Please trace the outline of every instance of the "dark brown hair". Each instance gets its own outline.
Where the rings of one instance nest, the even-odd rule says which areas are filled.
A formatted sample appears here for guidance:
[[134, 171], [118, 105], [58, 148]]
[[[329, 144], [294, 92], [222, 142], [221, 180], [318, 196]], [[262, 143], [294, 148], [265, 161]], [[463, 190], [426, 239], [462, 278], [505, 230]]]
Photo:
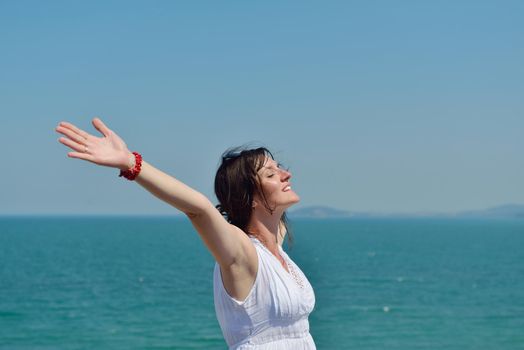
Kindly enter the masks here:
[[[216, 207], [226, 219], [230, 223], [238, 227], [246, 233], [251, 234], [248, 230], [247, 226], [251, 218], [254, 195], [258, 194], [264, 203], [264, 207], [272, 214], [274, 210], [267, 201], [265, 193], [260, 186], [260, 182], [258, 172], [264, 165], [266, 158], [274, 159], [272, 154], [266, 147], [261, 147], [250, 149], [243, 147], [237, 147], [226, 150], [222, 156], [220, 165], [215, 176], [215, 193], [219, 203]], [[288, 229], [288, 225], [286, 213], [284, 213], [281, 219], [281, 226], [287, 233], [288, 243], [293, 243], [293, 238]]]

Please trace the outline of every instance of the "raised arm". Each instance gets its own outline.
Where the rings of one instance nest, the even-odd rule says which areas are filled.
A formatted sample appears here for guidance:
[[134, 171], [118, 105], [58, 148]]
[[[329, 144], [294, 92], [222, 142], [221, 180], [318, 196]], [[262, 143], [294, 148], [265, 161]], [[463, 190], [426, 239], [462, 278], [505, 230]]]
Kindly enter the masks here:
[[[149, 164], [143, 160], [140, 173], [135, 180], [139, 184], [155, 196], [171, 205], [186, 214], [215, 259], [222, 267], [228, 267], [235, 263], [246, 261], [245, 253], [249, 247], [249, 238], [238, 228], [228, 223], [208, 199], [204, 195]], [[126, 170], [134, 166], [134, 156], [128, 149], [124, 141], [104, 124], [98, 117], [93, 120], [93, 125], [103, 136], [97, 137], [90, 134], [70, 123], [61, 122], [55, 130], [65, 136], [60, 138], [59, 142], [71, 148], [73, 152], [68, 153], [69, 157], [85, 160], [99, 165]]]

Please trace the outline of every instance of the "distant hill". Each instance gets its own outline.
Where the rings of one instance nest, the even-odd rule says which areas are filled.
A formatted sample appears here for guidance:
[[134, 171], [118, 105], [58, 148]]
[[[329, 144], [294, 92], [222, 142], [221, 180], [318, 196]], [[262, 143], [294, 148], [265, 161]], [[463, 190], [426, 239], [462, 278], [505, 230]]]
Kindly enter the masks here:
[[471, 217], [494, 218], [524, 218], [524, 205], [514, 204], [505, 205], [494, 207], [483, 210], [469, 211], [460, 212], [455, 216], [464, 217]]
[[440, 218], [520, 218], [524, 219], [524, 205], [514, 204], [508, 204], [482, 210], [466, 211], [455, 213], [438, 213], [424, 212], [407, 214], [391, 213], [352, 212], [325, 206], [309, 206], [290, 211], [288, 215], [292, 218], [312, 218], [316, 219], [333, 218], [402, 218], [417, 217]]
[[428, 213], [423, 212], [413, 213], [389, 213], [367, 212], [356, 212], [338, 209], [325, 206], [309, 206], [293, 210], [292, 210], [287, 214], [292, 218], [313, 218], [317, 219], [328, 218], [402, 218], [425, 217], [442, 217], [444, 214]]

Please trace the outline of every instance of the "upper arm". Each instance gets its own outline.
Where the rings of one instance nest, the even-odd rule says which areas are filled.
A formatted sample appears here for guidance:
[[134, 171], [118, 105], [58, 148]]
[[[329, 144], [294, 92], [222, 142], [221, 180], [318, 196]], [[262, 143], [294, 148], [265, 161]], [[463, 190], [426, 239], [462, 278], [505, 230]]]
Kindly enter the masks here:
[[196, 215], [187, 215], [198, 232], [201, 238], [217, 262], [222, 267], [228, 267], [236, 263], [246, 262], [248, 254], [250, 256], [250, 249], [254, 249], [251, 242], [246, 234], [239, 228], [227, 222], [220, 212], [209, 202], [209, 207]]
[[237, 262], [236, 266], [244, 266], [247, 256], [253, 257], [254, 248], [249, 239], [240, 229], [228, 223], [220, 213], [206, 197], [178, 180], [143, 161], [143, 165], [137, 182], [151, 193], [186, 214], [192, 222], [205, 244], [221, 267], [228, 267]]

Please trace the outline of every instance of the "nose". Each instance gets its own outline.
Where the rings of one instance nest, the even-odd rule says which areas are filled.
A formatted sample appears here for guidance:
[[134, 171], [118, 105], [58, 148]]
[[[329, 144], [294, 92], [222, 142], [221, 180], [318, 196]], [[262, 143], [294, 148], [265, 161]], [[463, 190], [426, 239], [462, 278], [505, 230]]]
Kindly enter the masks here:
[[280, 170], [281, 172], [281, 177], [283, 181], [288, 181], [292, 176], [291, 172], [287, 170], [282, 169]]

